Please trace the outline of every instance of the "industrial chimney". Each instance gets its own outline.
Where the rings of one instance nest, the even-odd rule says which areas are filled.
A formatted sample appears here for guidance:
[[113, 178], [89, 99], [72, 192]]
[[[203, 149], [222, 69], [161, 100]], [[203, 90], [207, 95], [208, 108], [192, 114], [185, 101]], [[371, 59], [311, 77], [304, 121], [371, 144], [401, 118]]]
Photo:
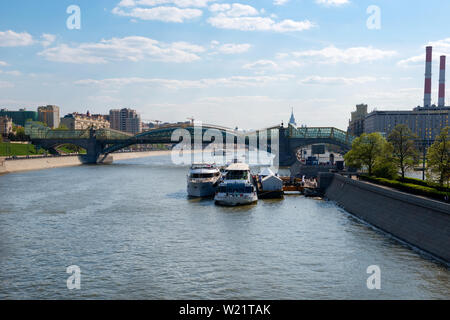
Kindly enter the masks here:
[[432, 48], [433, 47], [430, 46], [426, 47], [426, 60], [425, 77], [425, 81], [424, 100], [424, 107], [427, 108], [431, 106], [431, 91], [432, 71]]
[[440, 59], [440, 69], [439, 88], [439, 94], [438, 107], [444, 107], [445, 105], [445, 78], [446, 60], [446, 56], [441, 56]]

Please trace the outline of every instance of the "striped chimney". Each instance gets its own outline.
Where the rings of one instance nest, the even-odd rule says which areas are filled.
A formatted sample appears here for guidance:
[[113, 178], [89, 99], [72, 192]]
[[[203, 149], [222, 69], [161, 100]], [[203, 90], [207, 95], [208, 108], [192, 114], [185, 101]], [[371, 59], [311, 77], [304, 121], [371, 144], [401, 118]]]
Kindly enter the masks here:
[[446, 56], [441, 56], [440, 59], [440, 69], [439, 88], [439, 95], [438, 106], [440, 107], [444, 107], [445, 105], [445, 78], [446, 60]]
[[426, 47], [426, 60], [425, 77], [425, 81], [424, 100], [424, 107], [430, 107], [431, 105], [431, 91], [432, 71], [432, 48], [433, 47], [430, 46]]

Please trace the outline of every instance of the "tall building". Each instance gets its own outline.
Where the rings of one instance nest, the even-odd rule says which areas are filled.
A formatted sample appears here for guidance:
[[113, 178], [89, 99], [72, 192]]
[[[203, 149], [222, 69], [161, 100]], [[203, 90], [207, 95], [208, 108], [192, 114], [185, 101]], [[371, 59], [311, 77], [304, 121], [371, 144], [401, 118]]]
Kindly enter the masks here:
[[12, 123], [13, 125], [12, 119], [6, 116], [0, 116], [0, 136], [8, 136], [12, 131]]
[[103, 129], [110, 128], [110, 124], [108, 120], [105, 119], [106, 117], [102, 115], [91, 115], [88, 110], [87, 114], [73, 113], [69, 114], [65, 116], [65, 117], [61, 119], [61, 125], [65, 126], [70, 130], [85, 130], [90, 128], [99, 129]]
[[289, 122], [289, 124], [295, 127], [297, 127], [296, 121], [294, 115], [293, 109], [292, 107], [291, 116]]
[[365, 133], [379, 132], [387, 137], [397, 124], [402, 124], [407, 125], [411, 130], [414, 133], [418, 136], [420, 140], [433, 142], [435, 138], [440, 133], [443, 128], [449, 125], [450, 107], [436, 107], [432, 108], [416, 108], [411, 111], [373, 111], [366, 116], [365, 121]]
[[10, 111], [6, 109], [1, 109], [0, 112], [0, 117], [5, 117], [5, 116], [11, 119], [14, 124], [20, 126], [24, 127], [27, 120], [38, 121], [38, 113], [35, 111], [28, 111], [25, 109], [19, 109], [19, 111]]
[[111, 128], [117, 130], [130, 133], [135, 134], [142, 132], [142, 123], [140, 117], [135, 110], [125, 108], [120, 110], [116, 109], [110, 110], [109, 119]]
[[356, 106], [356, 111], [351, 112], [351, 119], [349, 120], [348, 133], [353, 135], [355, 136], [359, 136], [364, 133], [364, 128], [365, 118], [367, 115], [368, 104], [360, 104]]
[[38, 120], [44, 123], [49, 127], [52, 128], [58, 128], [60, 124], [60, 109], [58, 106], [50, 105], [46, 105], [48, 106], [44, 106], [38, 107]]

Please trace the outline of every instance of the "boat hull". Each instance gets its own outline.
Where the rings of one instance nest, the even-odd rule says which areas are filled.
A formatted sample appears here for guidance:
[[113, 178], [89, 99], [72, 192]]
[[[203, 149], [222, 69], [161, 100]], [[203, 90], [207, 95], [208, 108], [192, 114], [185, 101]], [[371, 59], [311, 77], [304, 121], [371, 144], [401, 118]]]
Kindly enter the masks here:
[[239, 196], [239, 194], [235, 195], [223, 195], [220, 194], [216, 195], [214, 200], [217, 205], [226, 206], [234, 206], [249, 205], [257, 202], [258, 198], [256, 194]]
[[188, 183], [187, 190], [188, 196], [191, 197], [200, 198], [205, 197], [213, 197], [215, 193], [216, 189], [216, 187], [214, 183], [210, 182], [204, 182], [202, 183]]

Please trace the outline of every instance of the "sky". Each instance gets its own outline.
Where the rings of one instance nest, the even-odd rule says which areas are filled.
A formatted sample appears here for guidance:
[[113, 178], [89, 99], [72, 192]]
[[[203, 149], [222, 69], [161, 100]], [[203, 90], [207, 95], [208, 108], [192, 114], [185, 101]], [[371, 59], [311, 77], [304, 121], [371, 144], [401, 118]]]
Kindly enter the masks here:
[[213, 0], [16, 0], [0, 2], [0, 108], [34, 110], [41, 105], [53, 104], [61, 107], [61, 116], [73, 112], [108, 113], [111, 108], [136, 108], [144, 121], [157, 120], [166, 122], [186, 121], [190, 116], [205, 123], [248, 129], [257, 129], [288, 122], [292, 107], [299, 125], [316, 126], [331, 126], [346, 129], [351, 112], [359, 102], [369, 104], [369, 110], [409, 110], [423, 103], [425, 45], [434, 46], [432, 101], [437, 102], [439, 55], [450, 54], [450, 0], [243, 0], [239, 1]]

